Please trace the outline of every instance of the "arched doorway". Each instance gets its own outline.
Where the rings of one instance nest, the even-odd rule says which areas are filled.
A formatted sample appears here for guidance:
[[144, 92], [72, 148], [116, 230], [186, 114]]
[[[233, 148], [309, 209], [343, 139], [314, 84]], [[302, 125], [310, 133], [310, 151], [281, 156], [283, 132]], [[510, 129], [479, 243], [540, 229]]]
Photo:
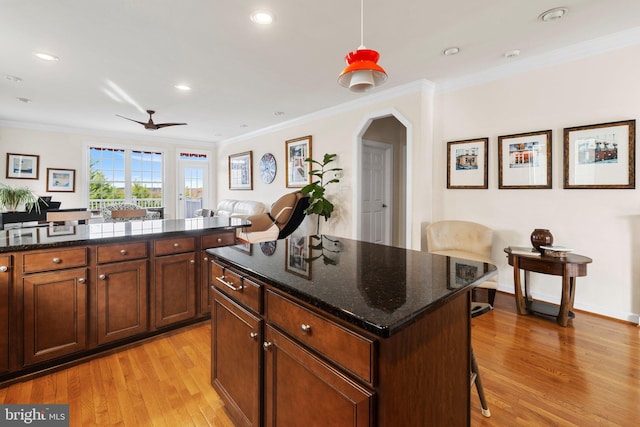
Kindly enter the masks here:
[[367, 118], [356, 134], [356, 141], [358, 188], [354, 195], [354, 221], [355, 239], [402, 247], [411, 247], [410, 218], [410, 198], [406, 195], [411, 194], [409, 187], [410, 166], [407, 160], [411, 155], [411, 127], [407, 120], [394, 111]]

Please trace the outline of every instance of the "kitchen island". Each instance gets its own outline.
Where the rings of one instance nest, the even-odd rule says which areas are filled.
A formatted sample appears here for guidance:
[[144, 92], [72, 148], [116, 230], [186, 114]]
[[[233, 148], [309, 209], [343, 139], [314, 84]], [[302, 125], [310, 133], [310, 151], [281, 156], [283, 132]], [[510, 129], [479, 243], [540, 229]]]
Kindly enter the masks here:
[[470, 422], [470, 293], [473, 286], [496, 274], [495, 266], [476, 262], [328, 236], [308, 236], [258, 244], [209, 249], [212, 283], [212, 383], [223, 399], [237, 426], [267, 426], [290, 425], [313, 426], [468, 426]]
[[206, 319], [210, 314], [208, 256], [204, 249], [236, 244], [236, 229], [249, 223], [242, 219], [221, 217], [159, 220], [18, 228], [0, 231], [0, 385], [7, 384], [27, 375], [40, 373], [174, 329]]

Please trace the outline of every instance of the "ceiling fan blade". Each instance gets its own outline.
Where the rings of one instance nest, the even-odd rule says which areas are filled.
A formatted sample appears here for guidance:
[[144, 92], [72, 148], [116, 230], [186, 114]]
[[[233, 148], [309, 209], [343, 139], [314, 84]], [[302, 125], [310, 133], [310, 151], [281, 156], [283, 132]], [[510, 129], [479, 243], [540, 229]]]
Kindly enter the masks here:
[[186, 125], [188, 124], [186, 123], [162, 123], [160, 124], [156, 124], [155, 127], [159, 129], [160, 128], [171, 126]]
[[140, 124], [144, 125], [148, 124], [146, 122], [142, 122], [129, 118], [116, 114], [116, 116], [132, 121]]

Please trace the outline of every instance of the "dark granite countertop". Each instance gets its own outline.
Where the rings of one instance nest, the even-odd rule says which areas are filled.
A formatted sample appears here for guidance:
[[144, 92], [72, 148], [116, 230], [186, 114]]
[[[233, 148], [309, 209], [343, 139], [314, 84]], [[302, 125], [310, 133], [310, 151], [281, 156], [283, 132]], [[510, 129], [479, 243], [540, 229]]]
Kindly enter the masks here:
[[197, 218], [133, 221], [79, 225], [70, 225], [48, 226], [8, 229], [0, 231], [0, 253], [4, 252], [28, 250], [84, 244], [91, 244], [140, 239], [141, 238], [155, 238], [179, 234], [200, 233], [206, 230], [235, 229], [251, 223], [240, 218], [218, 217], [199, 217]]
[[476, 285], [497, 273], [495, 265], [430, 254], [429, 253], [329, 236], [310, 236], [285, 239], [273, 242], [232, 246], [206, 250], [214, 257], [227, 261], [239, 269], [285, 292], [346, 321], [382, 337], [388, 337], [410, 324], [421, 315], [437, 308], [468, 287]]

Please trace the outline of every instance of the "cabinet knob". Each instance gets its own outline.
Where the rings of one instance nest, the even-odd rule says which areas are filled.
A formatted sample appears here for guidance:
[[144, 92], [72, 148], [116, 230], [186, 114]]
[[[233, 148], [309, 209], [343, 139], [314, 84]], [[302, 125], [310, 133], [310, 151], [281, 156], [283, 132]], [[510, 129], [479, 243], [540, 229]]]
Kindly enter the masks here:
[[196, 261], [192, 259], [191, 261], [190, 259], [190, 263], [192, 264], [195, 264]]
[[56, 257], [52, 259], [52, 261], [54, 264], [58, 264], [61, 263], [61, 259], [57, 257]]
[[179, 243], [174, 243], [173, 246], [174, 248], [178, 248], [179, 247]]
[[301, 327], [302, 332], [306, 334], [310, 334], [311, 332], [311, 326], [307, 324], [302, 324]]
[[124, 256], [128, 254], [127, 250], [123, 249], [121, 251], [120, 249], [120, 254]]
[[263, 348], [265, 351], [270, 349], [272, 347], [272, 343], [270, 342], [263, 342]]
[[106, 280], [106, 275], [104, 274], [100, 274], [99, 277], [100, 280]]
[[0, 272], [7, 272], [9, 268], [8, 267], [3, 265], [4, 266], [0, 266]]
[[254, 341], [257, 340], [258, 334], [259, 333], [253, 332], [250, 333], [250, 338], [254, 340]]
[[204, 257], [203, 260], [206, 262], [209, 260], [208, 257]]
[[85, 278], [81, 278], [83, 277], [79, 278], [78, 277], [78, 282], [82, 284], [83, 283], [85, 283]]
[[222, 238], [217, 238], [217, 243], [222, 243], [223, 239], [222, 241]]

